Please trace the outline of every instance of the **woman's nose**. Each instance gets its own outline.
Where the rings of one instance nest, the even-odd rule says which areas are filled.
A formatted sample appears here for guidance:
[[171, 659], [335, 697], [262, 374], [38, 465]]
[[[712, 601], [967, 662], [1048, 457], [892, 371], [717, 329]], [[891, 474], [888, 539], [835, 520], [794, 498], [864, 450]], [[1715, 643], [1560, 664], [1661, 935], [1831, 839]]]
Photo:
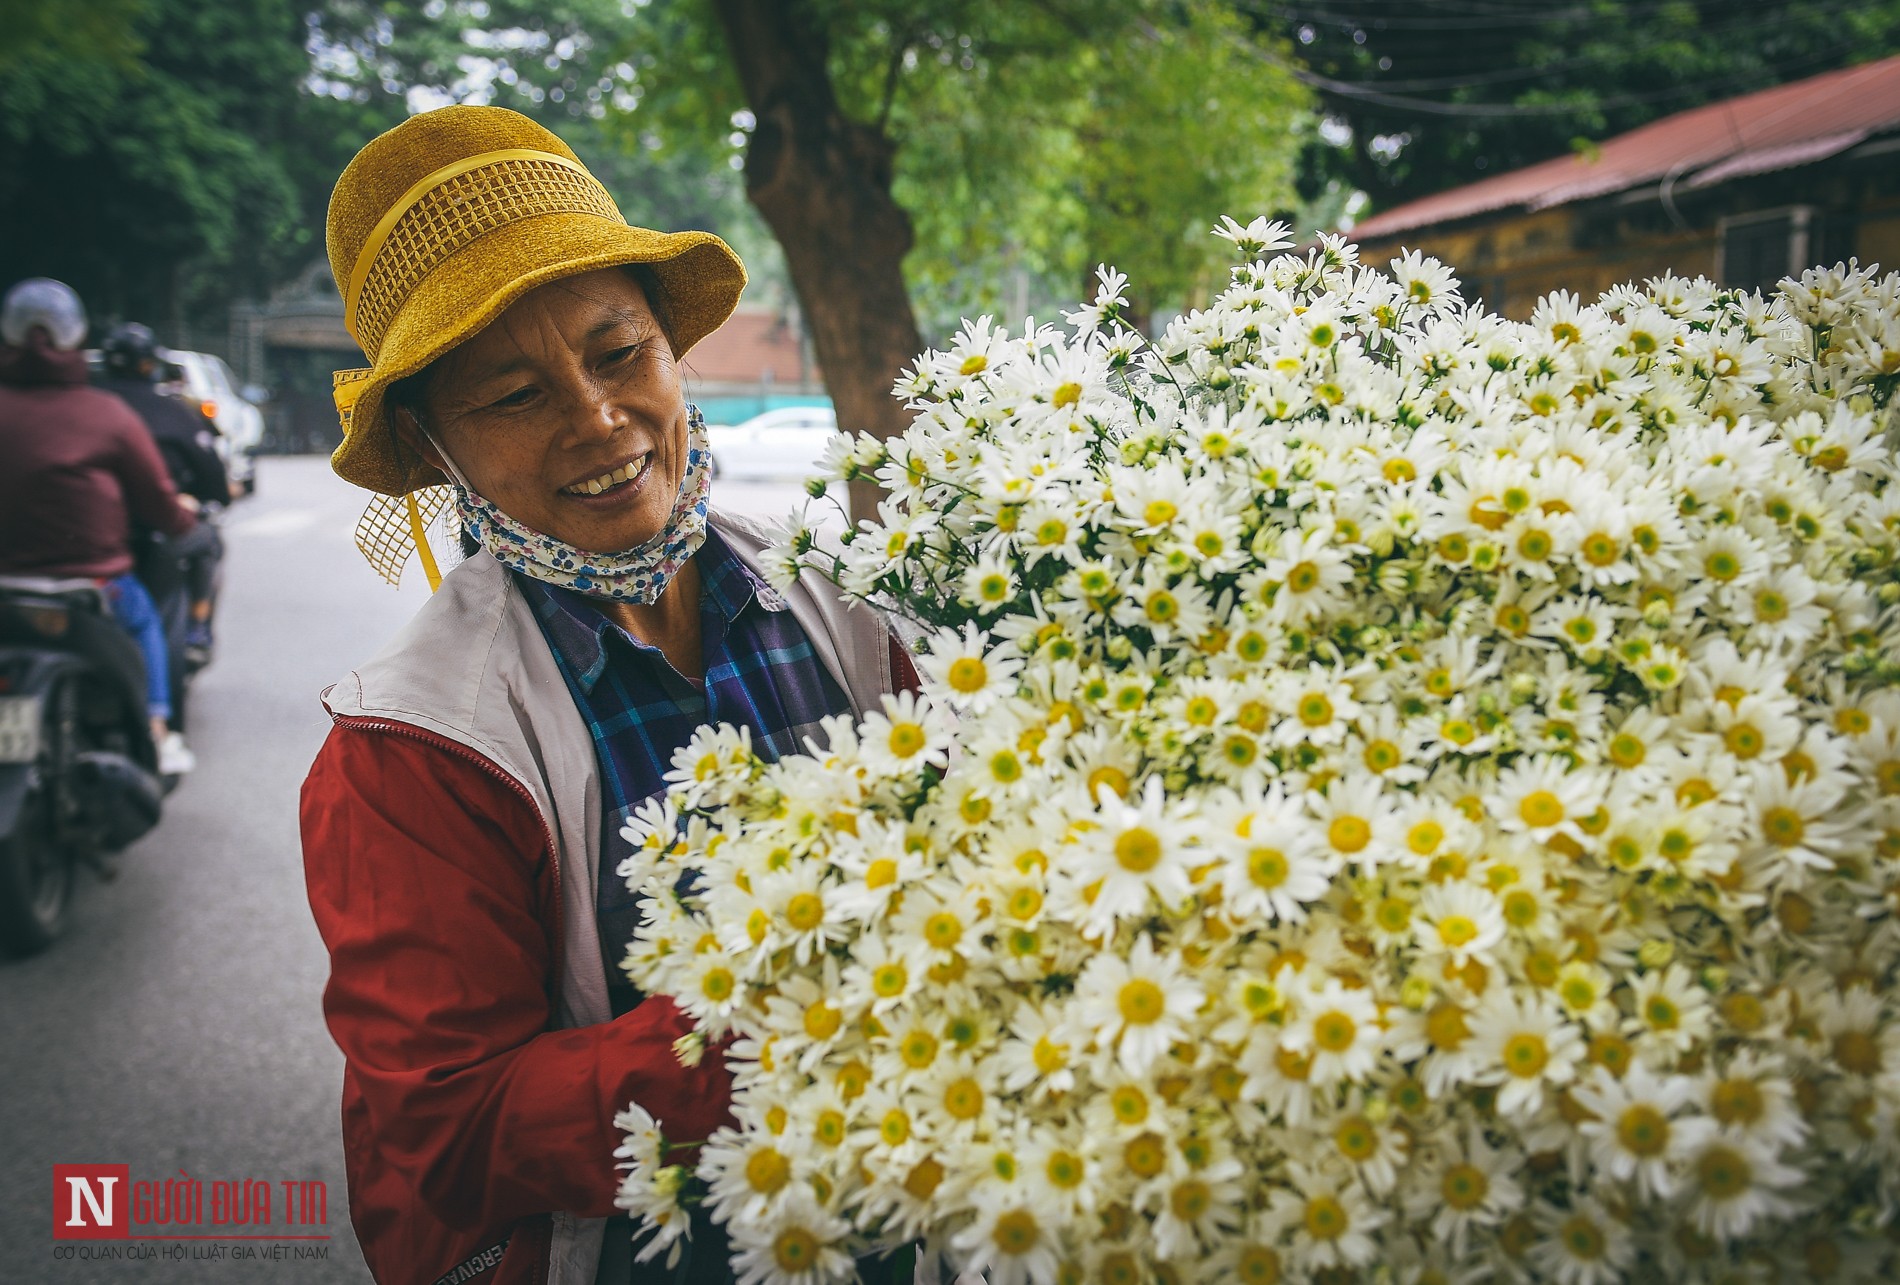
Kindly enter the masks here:
[[570, 422], [577, 436], [585, 440], [604, 440], [624, 428], [629, 421], [628, 415], [609, 391], [595, 386], [589, 386], [576, 391], [571, 403]]

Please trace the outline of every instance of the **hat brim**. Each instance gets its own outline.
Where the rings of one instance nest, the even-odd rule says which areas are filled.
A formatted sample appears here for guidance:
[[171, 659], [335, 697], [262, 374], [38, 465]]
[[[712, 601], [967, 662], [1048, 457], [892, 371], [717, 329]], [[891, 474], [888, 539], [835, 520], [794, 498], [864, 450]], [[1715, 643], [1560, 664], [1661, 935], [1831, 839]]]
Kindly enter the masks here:
[[[524, 219], [493, 230], [457, 252], [415, 287], [378, 347], [378, 358], [369, 375], [357, 383], [343, 442], [332, 455], [332, 467], [345, 481], [394, 497], [448, 481], [441, 472], [400, 445], [385, 414], [384, 394], [391, 384], [416, 373], [484, 329], [522, 295], [546, 283], [601, 268], [648, 264], [660, 284], [677, 360], [730, 316], [747, 280], [741, 261], [719, 237], [707, 232], [661, 233], [589, 215], [562, 213]], [[511, 266], [533, 264], [526, 272]]]

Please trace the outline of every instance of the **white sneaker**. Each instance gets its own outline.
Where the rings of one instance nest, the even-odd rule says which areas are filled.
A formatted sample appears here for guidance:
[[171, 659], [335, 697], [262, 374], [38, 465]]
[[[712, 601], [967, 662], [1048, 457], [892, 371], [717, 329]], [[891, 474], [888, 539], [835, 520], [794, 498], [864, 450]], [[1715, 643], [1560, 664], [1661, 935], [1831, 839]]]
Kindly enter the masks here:
[[158, 771], [161, 776], [179, 776], [191, 772], [195, 767], [195, 755], [187, 746], [181, 733], [173, 731], [166, 735], [157, 747]]

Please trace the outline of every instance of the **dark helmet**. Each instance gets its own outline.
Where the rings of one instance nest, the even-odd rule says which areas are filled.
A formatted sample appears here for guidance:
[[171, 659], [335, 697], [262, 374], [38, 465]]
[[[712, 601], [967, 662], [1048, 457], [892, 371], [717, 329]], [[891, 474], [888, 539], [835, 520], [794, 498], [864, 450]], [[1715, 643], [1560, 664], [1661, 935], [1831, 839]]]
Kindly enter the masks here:
[[142, 323], [128, 322], [116, 326], [106, 335], [100, 347], [106, 368], [111, 374], [122, 377], [141, 377], [143, 363], [157, 360], [158, 346], [153, 332]]

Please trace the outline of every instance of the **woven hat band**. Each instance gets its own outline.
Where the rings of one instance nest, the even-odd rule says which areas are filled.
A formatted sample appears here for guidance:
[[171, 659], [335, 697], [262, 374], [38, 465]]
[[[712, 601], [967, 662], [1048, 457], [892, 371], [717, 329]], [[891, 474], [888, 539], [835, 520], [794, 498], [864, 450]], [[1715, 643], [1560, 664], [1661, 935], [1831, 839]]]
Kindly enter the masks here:
[[345, 292], [345, 319], [352, 336], [374, 361], [383, 336], [414, 288], [434, 269], [471, 242], [494, 229], [528, 218], [552, 214], [589, 215], [625, 224], [616, 204], [601, 184], [578, 162], [554, 153], [532, 149], [505, 149], [462, 158], [423, 177], [392, 205], [362, 245]]

